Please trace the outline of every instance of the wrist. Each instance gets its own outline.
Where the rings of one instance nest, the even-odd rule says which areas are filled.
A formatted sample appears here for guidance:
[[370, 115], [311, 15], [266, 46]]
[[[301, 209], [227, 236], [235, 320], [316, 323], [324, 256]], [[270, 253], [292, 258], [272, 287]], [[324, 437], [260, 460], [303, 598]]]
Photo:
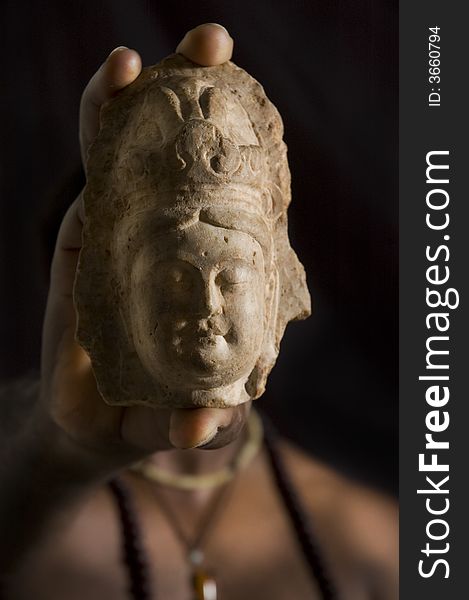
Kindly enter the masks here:
[[51, 479], [54, 475], [64, 484], [75, 485], [86, 488], [100, 486], [111, 478], [119, 471], [142, 459], [147, 453], [140, 449], [130, 447], [121, 440], [86, 439], [77, 439], [57, 423], [48, 411], [44, 408], [46, 403], [39, 401], [25, 430], [24, 446], [29, 449], [27, 453], [35, 463], [34, 468], [48, 472]]

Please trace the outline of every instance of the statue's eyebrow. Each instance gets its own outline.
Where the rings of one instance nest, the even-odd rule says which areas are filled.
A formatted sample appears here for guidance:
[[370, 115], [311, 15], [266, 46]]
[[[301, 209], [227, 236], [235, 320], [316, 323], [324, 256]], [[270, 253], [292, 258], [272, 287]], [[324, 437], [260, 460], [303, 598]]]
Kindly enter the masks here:
[[178, 263], [182, 263], [185, 265], [189, 265], [199, 272], [199, 266], [195, 265], [193, 261], [181, 257], [176, 255], [171, 255], [167, 252], [163, 252], [162, 254], [157, 257], [153, 262], [152, 260], [152, 265], [156, 266], [157, 265], [164, 264], [171, 265], [172, 263], [176, 264]]

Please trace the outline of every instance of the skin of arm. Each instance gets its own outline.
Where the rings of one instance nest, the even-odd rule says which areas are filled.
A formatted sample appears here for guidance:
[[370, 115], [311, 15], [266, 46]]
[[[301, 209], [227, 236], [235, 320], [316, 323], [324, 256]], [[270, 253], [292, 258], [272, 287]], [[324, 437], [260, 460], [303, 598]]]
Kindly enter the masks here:
[[[89, 494], [118, 471], [154, 452], [171, 448], [189, 448], [193, 447], [218, 448], [230, 443], [242, 430], [248, 409], [244, 406], [233, 409], [157, 410], [141, 407], [121, 408], [106, 405], [99, 394], [88, 357], [74, 340], [76, 317], [72, 297], [73, 284], [80, 247], [83, 218], [83, 203], [81, 193], [68, 210], [60, 228], [51, 269], [51, 281], [43, 330], [40, 387], [30, 395], [29, 402], [18, 403], [18, 397], [5, 389], [0, 408], [0, 581], [6, 582], [21, 564], [25, 556], [47, 536], [52, 535]], [[141, 59], [136, 51], [120, 46], [112, 52], [91, 79], [83, 93], [80, 109], [80, 140], [82, 155], [85, 165], [88, 148], [99, 131], [99, 112], [101, 105], [135, 80], [141, 70]], [[225, 29], [217, 24], [206, 24], [189, 31], [176, 50], [203, 66], [220, 64], [231, 58], [233, 41]]]

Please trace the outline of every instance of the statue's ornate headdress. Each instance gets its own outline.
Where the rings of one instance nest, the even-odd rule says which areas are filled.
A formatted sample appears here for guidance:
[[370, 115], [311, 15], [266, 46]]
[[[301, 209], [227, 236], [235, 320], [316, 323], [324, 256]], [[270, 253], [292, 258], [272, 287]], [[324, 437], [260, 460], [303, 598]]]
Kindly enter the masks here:
[[[113, 240], [121, 222], [144, 223], [146, 211], [157, 211], [163, 227], [177, 227], [195, 217], [227, 228], [251, 230], [247, 223], [256, 223], [268, 238], [268, 319], [262, 353], [246, 385], [249, 397], [258, 397], [263, 392], [267, 376], [275, 361], [285, 326], [290, 320], [303, 318], [310, 313], [310, 300], [306, 285], [304, 271], [289, 243], [287, 232], [287, 209], [290, 202], [290, 177], [286, 155], [281, 118], [258, 82], [231, 62], [215, 67], [199, 67], [179, 55], [173, 55], [155, 66], [144, 69], [140, 77], [102, 110], [100, 135], [91, 148], [85, 202], [85, 213], [91, 217], [84, 226], [84, 242], [75, 293], [79, 317], [78, 339], [93, 357], [93, 363], [102, 394], [117, 404], [142, 403], [164, 405], [165, 399], [152, 400], [149, 380], [140, 398], [131, 398], [126, 390], [134, 389], [136, 364], [136, 349], [113, 343], [125, 324], [121, 299], [125, 293], [113, 269]], [[93, 280], [108, 284], [99, 286], [93, 311], [83, 305], [85, 287], [93, 285]], [[115, 375], [108, 373], [109, 352], [115, 352], [114, 363], [118, 365], [121, 391], [116, 397]], [[109, 294], [114, 297], [116, 311], [103, 310], [110, 302]], [[130, 255], [137, 236], [128, 235]], [[87, 252], [94, 254], [92, 262], [86, 260]], [[100, 296], [99, 289], [108, 291]], [[108, 315], [103, 323], [102, 314]]]

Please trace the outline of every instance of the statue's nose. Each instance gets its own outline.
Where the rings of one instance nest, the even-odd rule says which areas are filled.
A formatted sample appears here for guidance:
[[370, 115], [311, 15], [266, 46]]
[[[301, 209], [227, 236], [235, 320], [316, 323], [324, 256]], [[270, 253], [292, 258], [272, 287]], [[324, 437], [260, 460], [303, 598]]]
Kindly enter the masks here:
[[206, 318], [220, 314], [223, 312], [223, 297], [218, 287], [212, 279], [208, 281], [204, 281], [203, 286], [201, 291], [200, 308], [202, 316]]

